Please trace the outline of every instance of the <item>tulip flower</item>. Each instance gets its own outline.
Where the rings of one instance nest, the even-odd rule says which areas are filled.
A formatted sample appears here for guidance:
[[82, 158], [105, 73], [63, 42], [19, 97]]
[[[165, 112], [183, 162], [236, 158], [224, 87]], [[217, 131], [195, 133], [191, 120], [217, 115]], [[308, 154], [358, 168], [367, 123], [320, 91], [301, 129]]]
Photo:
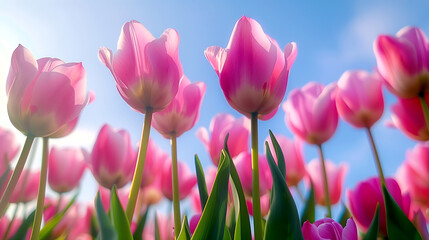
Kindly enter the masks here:
[[4, 171], [5, 169], [1, 167], [3, 167], [6, 159], [8, 163], [13, 160], [16, 155], [17, 154], [19, 149], [19, 145], [16, 140], [14, 134], [10, 131], [6, 129], [0, 127], [0, 175], [5, 172]]
[[39, 186], [40, 171], [24, 170], [19, 179], [14, 190], [10, 199], [10, 203], [24, 203], [32, 201], [36, 199], [37, 197]]
[[147, 154], [146, 156], [145, 167], [143, 171], [143, 174], [141, 183], [140, 188], [143, 188], [150, 185], [155, 182], [157, 177], [158, 179], [160, 174], [161, 173], [163, 164], [169, 159], [168, 154], [161, 149], [156, 143], [156, 142], [149, 138]]
[[[174, 231], [173, 229], [174, 225], [173, 223], [173, 219], [166, 216], [156, 211], [155, 215], [156, 215], [155, 219], [157, 222], [157, 224], [159, 232], [159, 239], [162, 240], [171, 240], [175, 239]], [[155, 225], [154, 221], [148, 221], [143, 230], [143, 238], [141, 239], [153, 239], [155, 235]]]
[[[348, 166], [343, 163], [337, 166], [333, 163], [327, 159], [326, 163], [326, 167], [327, 177], [329, 189], [329, 196], [332, 204], [338, 203], [341, 198], [344, 181], [345, 176], [348, 170]], [[312, 159], [307, 165], [307, 172], [308, 174], [306, 180], [307, 186], [310, 186], [312, 181], [314, 187], [315, 193], [315, 197], [316, 203], [322, 205], [326, 205], [327, 203], [324, 193], [323, 177], [321, 173], [321, 169], [322, 167], [320, 163], [317, 159]]]
[[[190, 193], [192, 189], [197, 182], [196, 176], [192, 174], [190, 170], [186, 164], [178, 161], [178, 178], [179, 200], [182, 200], [187, 197]], [[171, 166], [173, 162], [169, 161], [164, 164], [163, 169], [161, 175], [161, 189], [165, 197], [166, 197], [170, 200], [173, 200], [172, 176]]]
[[211, 121], [209, 130], [210, 132], [210, 137], [207, 128], [199, 128], [197, 131], [197, 136], [202, 142], [209, 153], [212, 161], [217, 167], [219, 163], [221, 151], [223, 148], [226, 135], [229, 134], [228, 143], [228, 148], [232, 159], [242, 152], [249, 150], [248, 145], [250, 130], [250, 122], [248, 118], [242, 117], [236, 119], [232, 115], [225, 113], [220, 113], [215, 116]]
[[194, 215], [190, 220], [189, 225], [190, 233], [193, 234], [197, 226], [202, 215], [202, 213], [201, 213]]
[[161, 190], [160, 182], [160, 177], [158, 177], [154, 182], [149, 185], [147, 185], [141, 189], [140, 188], [139, 195], [140, 203], [145, 207], [156, 204], [162, 200], [163, 196], [163, 194]]
[[[252, 177], [252, 173], [251, 154], [247, 152], [243, 152], [234, 159], [234, 163], [236, 167], [243, 189], [244, 193], [248, 196], [252, 196], [253, 194]], [[270, 169], [267, 161], [265, 155], [259, 155], [259, 180], [260, 178], [259, 185], [259, 192], [260, 196], [261, 196], [268, 192], [272, 187], [272, 178]]]
[[[264, 217], [268, 215], [270, 209], [271, 193], [272, 192], [267, 192], [266, 194], [262, 195], [260, 199], [261, 205], [261, 216]], [[247, 208], [250, 215], [253, 216], [253, 205], [250, 199], [249, 198], [246, 202]]]
[[[212, 187], [213, 187], [214, 181], [216, 177], [217, 172], [217, 168], [212, 166], [210, 166], [205, 172], [205, 181], [207, 189], [208, 194], [210, 195]], [[192, 207], [195, 212], [202, 212], [202, 209], [200, 197], [198, 188], [194, 188], [191, 192], [190, 194], [191, 204]]]
[[130, 136], [128, 132], [124, 130], [115, 130], [105, 123], [101, 129], [95, 143], [90, 157], [91, 163], [91, 169], [94, 176], [98, 183], [104, 187], [110, 189], [115, 185], [119, 188], [121, 188], [131, 180], [135, 165], [136, 159], [135, 151], [132, 145]]
[[[15, 234], [21, 225], [22, 224], [22, 220], [20, 219], [14, 219], [11, 226], [9, 230], [7, 229], [9, 227], [10, 221], [6, 216], [2, 216], [4, 217], [0, 218], [0, 239], [11, 239]], [[7, 232], [7, 236], [6, 233], [6, 231]], [[8, 233], [7, 231], [8, 230]]]
[[324, 218], [315, 222], [312, 225], [308, 220], [303, 224], [302, 229], [304, 240], [358, 240], [358, 234], [355, 222], [354, 222], [353, 218], [348, 219], [345, 227], [344, 228], [338, 223], [332, 219], [328, 218]]
[[[106, 188], [105, 188], [101, 186], [99, 186], [98, 191], [99, 191], [101, 200], [104, 208], [107, 213], [110, 208], [111, 192], [111, 190]], [[127, 203], [128, 197], [130, 190], [131, 189], [124, 187], [126, 188], [117, 189], [117, 193], [116, 191], [119, 200], [123, 208], [125, 208]]]
[[[387, 236], [386, 223], [386, 218], [385, 207], [379, 178], [372, 178], [361, 182], [352, 190], [348, 189], [347, 191], [348, 207], [361, 232], [367, 232], [376, 211], [377, 203], [380, 207], [379, 222], [379, 236]], [[395, 180], [391, 178], [386, 178], [386, 186], [389, 192], [399, 206], [408, 217], [410, 206], [410, 200], [409, 195], [402, 195], [399, 186]], [[362, 196], [371, 196], [364, 198]]]

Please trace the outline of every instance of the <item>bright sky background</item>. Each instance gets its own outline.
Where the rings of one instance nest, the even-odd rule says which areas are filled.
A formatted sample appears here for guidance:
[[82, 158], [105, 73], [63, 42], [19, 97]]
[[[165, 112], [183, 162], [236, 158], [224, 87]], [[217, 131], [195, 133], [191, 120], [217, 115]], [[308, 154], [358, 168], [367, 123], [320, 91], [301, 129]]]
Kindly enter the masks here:
[[[196, 152], [205, 167], [210, 165], [209, 155], [194, 133], [201, 126], [208, 128], [212, 117], [219, 112], [227, 112], [237, 117], [241, 115], [230, 107], [226, 101], [219, 84], [218, 78], [202, 52], [211, 45], [226, 46], [236, 21], [243, 15], [256, 19], [262, 26], [265, 32], [277, 41], [282, 49], [288, 42], [295, 41], [298, 47], [298, 56], [291, 69], [286, 95], [294, 88], [301, 87], [311, 80], [326, 84], [338, 80], [343, 72], [350, 69], [372, 70], [376, 65], [372, 44], [378, 34], [394, 34], [405, 25], [416, 25], [429, 35], [429, 23], [428, 19], [429, 1], [375, 1], [369, 0], [339, 1], [170, 1], [71, 1], [0, 1], [0, 126], [13, 129], [8, 119], [6, 107], [5, 84], [10, 64], [10, 58], [13, 51], [20, 43], [29, 49], [36, 58], [47, 57], [57, 57], [66, 62], [82, 62], [87, 72], [88, 88], [96, 93], [96, 100], [82, 112], [78, 127], [72, 135], [60, 140], [52, 140], [50, 144], [58, 146], [82, 146], [91, 151], [97, 132], [105, 122], [116, 128], [123, 128], [130, 131], [133, 142], [139, 141], [144, 116], [132, 110], [119, 95], [110, 72], [97, 58], [98, 48], [105, 46], [115, 51], [122, 24], [133, 19], [140, 21], [156, 38], [167, 28], [175, 28], [180, 34], [179, 54], [185, 73], [191, 81], [204, 81], [208, 86], [202, 106], [200, 118], [195, 127], [178, 139], [179, 159], [188, 162], [193, 170], [193, 157]], [[337, 131], [333, 138], [324, 145], [326, 157], [337, 163], [344, 161], [350, 166], [346, 178], [346, 188], [353, 188], [359, 180], [376, 175], [372, 154], [364, 131], [355, 129], [341, 120]], [[374, 127], [375, 138], [386, 175], [391, 176], [404, 159], [406, 150], [416, 144], [397, 130], [386, 128], [383, 123], [390, 118], [390, 106], [396, 99], [385, 90], [386, 108], [383, 117]], [[291, 137], [291, 133], [284, 123], [284, 111], [280, 109], [273, 119], [260, 123], [260, 148], [263, 153], [263, 141], [268, 134], [268, 130]], [[87, 196], [83, 199], [92, 200], [95, 186], [88, 173], [82, 186], [82, 194]], [[150, 136], [165, 150], [169, 152], [169, 141], [162, 137], [153, 129]], [[318, 155], [314, 146], [305, 146], [305, 158], [307, 162]], [[23, 136], [18, 131], [19, 140], [23, 143]]]

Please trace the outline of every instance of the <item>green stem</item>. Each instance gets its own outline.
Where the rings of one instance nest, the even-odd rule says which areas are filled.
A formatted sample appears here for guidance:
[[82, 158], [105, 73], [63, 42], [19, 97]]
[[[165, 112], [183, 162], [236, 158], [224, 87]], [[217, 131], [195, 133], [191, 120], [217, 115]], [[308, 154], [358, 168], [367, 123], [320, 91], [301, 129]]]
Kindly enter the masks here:
[[145, 115], [143, 128], [142, 135], [140, 143], [140, 148], [139, 150], [137, 163], [133, 178], [132, 184], [126, 209], [126, 215], [129, 222], [131, 223], [134, 212], [137, 199], [141, 183], [142, 177], [145, 161], [150, 131], [153, 109], [147, 107]]
[[424, 96], [424, 94], [419, 94], [419, 97], [418, 97], [420, 101], [422, 107], [423, 113], [427, 128], [429, 129], [429, 108]]
[[374, 156], [380, 180], [381, 186], [384, 186], [385, 184], [385, 179], [382, 168], [378, 153], [376, 147], [370, 127], [367, 127], [366, 129], [370, 141]]
[[180, 233], [181, 225], [181, 220], [180, 205], [179, 194], [178, 177], [177, 156], [177, 139], [174, 133], [171, 136], [171, 143], [172, 165], [172, 177], [173, 193], [173, 197], [174, 219], [174, 226], [175, 235], [176, 239], [177, 239]]
[[252, 146], [251, 150], [252, 164], [252, 186], [253, 192], [252, 196], [253, 206], [254, 231], [255, 240], [261, 240], [263, 237], [262, 220], [260, 204], [259, 178], [259, 173], [258, 150], [258, 113], [256, 112], [251, 114], [251, 142]]
[[330, 218], [331, 218], [332, 215], [331, 210], [331, 204], [329, 192], [329, 188], [328, 183], [327, 174], [324, 157], [321, 144], [318, 145], [319, 154], [322, 166], [322, 171], [324, 183], [324, 188], [327, 211], [328, 211], [327, 217]]
[[14, 170], [10, 179], [3, 195], [0, 201], [0, 218], [3, 217], [6, 211], [10, 198], [15, 187], [21, 174], [31, 148], [34, 138], [33, 136], [27, 136], [27, 137], [20, 155]]
[[31, 237], [31, 240], [35, 240], [39, 239], [39, 235], [42, 218], [43, 214], [44, 206], [44, 202], [46, 187], [47, 174], [48, 164], [49, 139], [49, 138], [44, 136], [43, 140], [42, 153], [42, 160], [40, 177], [39, 188], [37, 203], [33, 225]]

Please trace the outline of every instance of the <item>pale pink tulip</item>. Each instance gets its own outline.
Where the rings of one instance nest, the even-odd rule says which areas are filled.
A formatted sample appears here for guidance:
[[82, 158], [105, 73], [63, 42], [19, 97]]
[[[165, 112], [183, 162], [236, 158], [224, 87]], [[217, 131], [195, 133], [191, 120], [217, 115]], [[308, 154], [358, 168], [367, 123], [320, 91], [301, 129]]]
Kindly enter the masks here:
[[200, 108], [205, 93], [206, 87], [204, 82], [191, 83], [185, 75], [183, 75], [177, 94], [168, 107], [163, 110], [153, 114], [152, 126], [163, 136], [168, 139], [173, 135], [177, 137], [181, 136], [185, 132], [191, 129], [195, 124], [199, 118]]
[[285, 112], [285, 121], [291, 131], [298, 136], [309, 143], [319, 145], [325, 142], [331, 138], [335, 132], [338, 124], [338, 115], [335, 103], [335, 84], [331, 84], [325, 87], [322, 84], [314, 82], [310, 82], [301, 89], [295, 89], [291, 91], [286, 102], [282, 105]]
[[[243, 152], [234, 159], [234, 163], [236, 167], [243, 189], [244, 193], [248, 196], [252, 196], [253, 191], [252, 184], [252, 171], [251, 154], [247, 152]], [[263, 155], [259, 155], [259, 191], [261, 196], [268, 192], [272, 187], [272, 182], [273, 182], [269, 166], [265, 156]]]
[[68, 192], [72, 190], [78, 186], [84, 172], [87, 166], [87, 162], [89, 161], [89, 154], [83, 149], [73, 148], [69, 148], [59, 149], [53, 146], [48, 157], [48, 182], [51, 189], [58, 193], [63, 193]]
[[[391, 107], [393, 124], [407, 136], [415, 140], [422, 141], [429, 140], [429, 132], [425, 121], [421, 104], [418, 98], [409, 98], [405, 99], [401, 98], [398, 98], [398, 102]], [[425, 94], [425, 101], [429, 104], [429, 94]]]
[[[192, 174], [189, 168], [186, 164], [182, 162], [178, 162], [178, 180], [179, 200], [182, 200], [187, 197], [190, 193], [192, 189], [197, 182], [196, 175]], [[161, 189], [165, 197], [171, 200], [173, 199], [172, 180], [172, 164], [171, 159], [164, 164], [163, 169], [161, 173]]]
[[277, 110], [279, 105], [283, 99], [286, 89], [289, 71], [297, 55], [297, 48], [294, 42], [288, 44], [283, 52], [275, 40], [265, 34], [260, 24], [253, 19], [244, 16], [237, 21], [226, 50], [217, 46], [213, 46], [206, 49], [205, 55], [218, 75], [221, 87], [228, 102], [231, 106], [239, 112], [249, 117], [253, 113], [258, 113], [260, 119], [266, 120], [272, 117]]
[[232, 158], [236, 157], [240, 152], [248, 151], [250, 128], [250, 119], [243, 117], [236, 119], [231, 114], [221, 113], [214, 116], [210, 124], [210, 136], [206, 128], [201, 128], [197, 130], [197, 136], [203, 143], [210, 155], [212, 162], [217, 166], [219, 162], [221, 151], [223, 148], [226, 135], [229, 134], [228, 144], [228, 148]]
[[[267, 193], [261, 196], [260, 198], [261, 212], [261, 216], [264, 217], [268, 215], [270, 208], [270, 204], [271, 192], [267, 192]], [[252, 199], [247, 199], [246, 202], [247, 208], [250, 215], [253, 216], [253, 204], [251, 200]]]
[[104, 187], [111, 189], [115, 185], [119, 188], [121, 188], [131, 180], [134, 172], [136, 161], [136, 153], [132, 145], [129, 133], [125, 130], [115, 130], [105, 123], [101, 129], [93, 148], [91, 156], [91, 170], [96, 180]]
[[382, 115], [384, 108], [384, 103], [382, 91], [382, 81], [380, 76], [376, 73], [372, 73], [372, 74], [362, 70], [357, 70], [353, 71], [346, 71], [340, 78], [337, 83], [336, 102], [336, 106], [340, 117], [350, 124], [358, 128], [371, 127], [375, 122], [379, 120]]
[[99, 59], [111, 72], [116, 82], [116, 86], [123, 99], [134, 109], [144, 114], [148, 108], [155, 112], [159, 111], [167, 107], [177, 93], [180, 80], [183, 74], [182, 68], [178, 54], [179, 36], [175, 29], [167, 29], [159, 38], [155, 39], [149, 31], [139, 22], [133, 20], [124, 24], [117, 45], [117, 52], [113, 55], [112, 50], [104, 47], [101, 48], [98, 55]]
[[39, 188], [40, 170], [31, 171], [29, 170], [24, 169], [12, 193], [12, 195], [9, 202], [12, 203], [24, 203], [32, 201], [36, 199], [37, 197], [38, 192]]
[[15, 218], [7, 234], [7, 236], [5, 236], [7, 229], [10, 223], [10, 221], [7, 216], [2, 216], [4, 217], [0, 218], [0, 239], [9, 239], [13, 237], [21, 225], [23, 220]]
[[[149, 138], [146, 156], [145, 164], [144, 166], [140, 188], [143, 188], [150, 185], [158, 178], [162, 170], [162, 168], [164, 164], [169, 158], [168, 154], [159, 147], [154, 140]], [[140, 144], [138, 144], [139, 148]]]
[[423, 31], [416, 27], [407, 26], [403, 28], [397, 33], [396, 37], [384, 35], [379, 36], [374, 43], [374, 50], [377, 61], [378, 70], [383, 77], [386, 85], [389, 90], [396, 95], [403, 98], [417, 97], [420, 94], [424, 94], [429, 92], [429, 42]]
[[348, 219], [345, 227], [343, 228], [339, 223], [332, 219], [328, 218], [324, 218], [315, 222], [312, 225], [308, 220], [303, 224], [302, 229], [304, 240], [358, 240], [358, 234], [355, 222], [354, 222], [353, 218]]
[[[387, 234], [386, 226], [385, 207], [379, 179], [375, 177], [359, 183], [353, 190], [348, 189], [347, 191], [348, 207], [361, 232], [367, 232], [375, 213], [377, 204], [380, 206], [379, 225], [379, 236], [386, 236]], [[386, 186], [389, 192], [397, 203], [407, 216], [409, 215], [410, 203], [409, 195], [402, 195], [399, 186], [395, 180], [391, 178], [386, 178]], [[367, 196], [369, 197], [362, 197]]]
[[0, 175], [5, 172], [4, 171], [5, 162], [6, 159], [8, 163], [12, 161], [18, 152], [19, 148], [19, 144], [17, 142], [15, 138], [15, 135], [10, 131], [4, 128], [0, 127]]
[[[286, 182], [288, 186], [296, 186], [303, 179], [306, 174], [303, 152], [303, 143], [298, 137], [292, 140], [284, 136], [276, 134], [276, 138], [281, 148], [284, 155], [286, 167]], [[270, 138], [268, 137], [266, 140], [269, 144], [271, 153], [277, 163], [277, 158]]]
[[[156, 212], [156, 219], [158, 223], [159, 236], [159, 240], [173, 240], [175, 239], [174, 232], [174, 224], [173, 219], [171, 216], [170, 218], [158, 212]], [[153, 218], [149, 220], [147, 224], [145, 226], [143, 232], [143, 239], [154, 239], [155, 233], [155, 229], [154, 216]]]
[[15, 50], [12, 56], [11, 66], [7, 80], [6, 89], [8, 97], [8, 109], [9, 117], [13, 125], [24, 134], [39, 137], [44, 137], [52, 134], [57, 131], [65, 124], [76, 118], [89, 101], [89, 97], [86, 91], [86, 73], [81, 63], [67, 63], [55, 58], [43, 58], [36, 60], [28, 49], [20, 45]]
[[161, 181], [159, 176], [154, 182], [140, 189], [139, 194], [140, 203], [142, 203], [145, 207], [147, 206], [156, 204], [161, 201], [163, 197], [163, 192], [162, 194], [160, 183]]
[[[345, 176], [348, 170], [348, 166], [342, 162], [339, 166], [328, 160], [325, 162], [329, 191], [330, 203], [334, 204], [338, 203], [341, 198], [344, 181]], [[314, 187], [315, 193], [315, 199], [317, 204], [324, 205], [326, 204], [325, 194], [323, 181], [322, 168], [321, 163], [319, 159], [314, 159], [309, 162], [306, 167], [308, 175], [305, 179], [307, 186], [310, 187], [312, 181]]]

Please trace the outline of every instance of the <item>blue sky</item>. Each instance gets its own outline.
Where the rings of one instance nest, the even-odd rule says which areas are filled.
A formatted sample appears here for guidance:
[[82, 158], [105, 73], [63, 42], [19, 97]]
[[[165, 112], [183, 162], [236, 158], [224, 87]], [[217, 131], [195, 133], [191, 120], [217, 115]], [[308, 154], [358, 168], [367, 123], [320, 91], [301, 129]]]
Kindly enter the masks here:
[[[226, 101], [221, 90], [217, 76], [203, 54], [207, 47], [214, 45], [226, 47], [235, 22], [243, 15], [256, 19], [262, 26], [265, 32], [278, 41], [282, 49], [288, 42], [295, 41], [298, 47], [298, 56], [291, 69], [286, 95], [294, 88], [301, 87], [311, 80], [326, 84], [338, 80], [344, 71], [352, 69], [373, 70], [376, 64], [372, 49], [372, 43], [378, 34], [394, 34], [405, 25], [416, 25], [429, 35], [429, 24], [427, 16], [429, 1], [277, 1], [120, 1], [43, 1], [36, 3], [32, 1], [1, 1], [0, 14], [0, 126], [13, 129], [8, 119], [6, 108], [5, 83], [10, 63], [10, 56], [19, 43], [30, 49], [36, 58], [48, 56], [59, 58], [67, 62], [82, 62], [87, 72], [88, 88], [96, 93], [97, 99], [83, 111], [78, 127], [72, 135], [63, 139], [51, 141], [54, 146], [83, 146], [91, 151], [97, 132], [105, 122], [114, 127], [128, 129], [135, 143], [139, 140], [144, 116], [132, 110], [122, 99], [117, 92], [113, 78], [108, 70], [97, 58], [98, 48], [105, 46], [115, 51], [122, 24], [135, 18], [157, 37], [167, 28], [175, 28], [180, 34], [179, 54], [185, 73], [191, 81], [204, 81], [208, 86], [202, 106], [200, 118], [195, 127], [178, 139], [179, 159], [191, 163], [196, 152], [206, 168], [211, 164], [208, 154], [194, 133], [201, 126], [208, 127], [211, 119], [217, 112], [225, 112], [240, 116]], [[336, 134], [324, 147], [327, 158], [335, 162], [346, 161], [350, 169], [346, 177], [346, 187], [354, 187], [358, 181], [376, 174], [373, 158], [364, 131], [355, 129], [341, 120]], [[390, 117], [390, 106], [396, 99], [385, 90], [386, 108], [383, 117], [373, 128], [386, 176], [392, 175], [405, 157], [405, 150], [414, 146], [415, 142], [410, 140], [397, 130], [386, 128], [382, 123]], [[263, 140], [268, 134], [268, 130], [291, 137], [291, 133], [284, 123], [284, 112], [280, 109], [273, 119], [260, 123], [260, 148], [262, 152]], [[151, 135], [163, 149], [169, 152], [169, 142], [152, 129]], [[305, 146], [306, 162], [317, 156], [317, 149], [312, 146]], [[93, 188], [93, 183], [87, 183], [88, 188]], [[92, 182], [87, 175], [86, 180]]]

